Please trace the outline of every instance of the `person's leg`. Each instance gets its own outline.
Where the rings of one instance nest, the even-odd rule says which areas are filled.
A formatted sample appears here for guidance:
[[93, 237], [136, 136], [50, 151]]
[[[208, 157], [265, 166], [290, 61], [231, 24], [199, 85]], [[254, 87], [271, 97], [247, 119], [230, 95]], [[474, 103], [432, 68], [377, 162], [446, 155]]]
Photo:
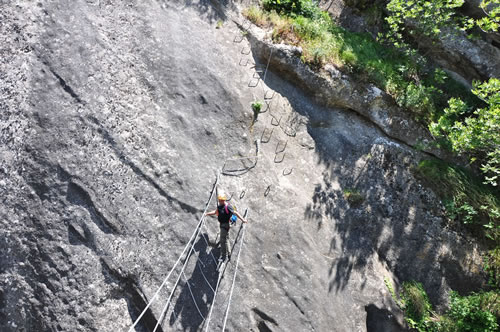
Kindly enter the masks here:
[[228, 251], [229, 233], [229, 227], [220, 226], [221, 246], [221, 257], [225, 259], [227, 256]]

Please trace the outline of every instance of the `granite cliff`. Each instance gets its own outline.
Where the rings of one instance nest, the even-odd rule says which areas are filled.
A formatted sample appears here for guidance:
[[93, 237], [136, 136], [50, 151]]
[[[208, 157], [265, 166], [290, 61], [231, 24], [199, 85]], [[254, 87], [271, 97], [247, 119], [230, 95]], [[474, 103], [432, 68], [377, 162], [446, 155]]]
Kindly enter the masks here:
[[[417, 279], [427, 287], [434, 305], [445, 306], [450, 288], [466, 292], [480, 288], [485, 282], [478, 245], [452, 230], [444, 229], [442, 206], [436, 196], [417, 179], [411, 169], [423, 158], [439, 152], [415, 150], [414, 143], [427, 131], [407, 119], [393, 117], [394, 107], [376, 87], [354, 86], [344, 74], [332, 69], [328, 75], [307, 72], [290, 47], [270, 44], [263, 33], [238, 14], [241, 4], [221, 1], [147, 1], [80, 0], [74, 1], [21, 1], [0, 3], [0, 39], [2, 55], [0, 62], [0, 174], [0, 250], [0, 330], [5, 331], [126, 331], [153, 297], [194, 233], [215, 187], [228, 192], [239, 211], [248, 210], [249, 223], [244, 230], [238, 224], [230, 233], [235, 247], [210, 314], [217, 274], [213, 258], [218, 256], [216, 219], [208, 218], [195, 242], [183, 275], [179, 265], [137, 326], [136, 331], [153, 331], [178, 276], [179, 281], [158, 331], [202, 331], [211, 315], [209, 330], [222, 328], [239, 250], [243, 242], [226, 328], [233, 331], [404, 331], [403, 320], [384, 283], [384, 277], [394, 282]], [[263, 100], [262, 112], [254, 114], [250, 103]], [[351, 190], [363, 197], [358, 201], [347, 200], [345, 193]]]

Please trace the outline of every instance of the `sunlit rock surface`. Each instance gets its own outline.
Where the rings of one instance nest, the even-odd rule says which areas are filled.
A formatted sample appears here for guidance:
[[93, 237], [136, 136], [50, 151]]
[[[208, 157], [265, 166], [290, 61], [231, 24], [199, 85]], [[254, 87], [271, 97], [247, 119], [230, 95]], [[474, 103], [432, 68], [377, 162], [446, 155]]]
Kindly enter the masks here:
[[[483, 281], [479, 271], [477, 248], [455, 233], [443, 231], [440, 202], [416, 180], [411, 170], [422, 155], [403, 143], [394, 140], [368, 120], [345, 107], [320, 106], [309, 93], [280, 76], [281, 72], [265, 62], [240, 30], [246, 23], [237, 13], [236, 6], [214, 1], [80, 1], [3, 2], [0, 6], [2, 56], [0, 62], [0, 152], [0, 199], [0, 330], [5, 331], [125, 331], [132, 325], [179, 258], [201, 218], [219, 173], [218, 188], [227, 192], [241, 213], [248, 208], [249, 223], [244, 232], [239, 223], [231, 230], [233, 254], [219, 287], [213, 310], [208, 322], [217, 276], [214, 260], [218, 255], [216, 218], [208, 218], [195, 242], [183, 276], [179, 264], [135, 330], [152, 331], [158, 322], [173, 285], [180, 279], [159, 330], [192, 331], [222, 329], [239, 251], [243, 242], [226, 328], [235, 331], [402, 331], [402, 319], [384, 283], [384, 277], [396, 284], [411, 279], [423, 282], [434, 304], [445, 305], [448, 288], [464, 291], [477, 289]], [[265, 104], [260, 114], [253, 114], [250, 104], [258, 99]], [[357, 192], [362, 199], [356, 202], [346, 200], [346, 191]]]

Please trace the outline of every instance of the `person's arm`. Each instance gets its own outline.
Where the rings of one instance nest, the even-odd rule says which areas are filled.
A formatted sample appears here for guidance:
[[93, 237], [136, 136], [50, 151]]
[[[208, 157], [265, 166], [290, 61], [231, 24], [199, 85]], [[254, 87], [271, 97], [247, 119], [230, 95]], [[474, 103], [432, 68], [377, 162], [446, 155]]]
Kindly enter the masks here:
[[242, 217], [241, 216], [238, 212], [234, 211], [233, 213], [244, 223], [247, 223], [248, 221]]
[[216, 215], [217, 211], [218, 210], [212, 210], [214, 211], [206, 212], [205, 215], [208, 216]]

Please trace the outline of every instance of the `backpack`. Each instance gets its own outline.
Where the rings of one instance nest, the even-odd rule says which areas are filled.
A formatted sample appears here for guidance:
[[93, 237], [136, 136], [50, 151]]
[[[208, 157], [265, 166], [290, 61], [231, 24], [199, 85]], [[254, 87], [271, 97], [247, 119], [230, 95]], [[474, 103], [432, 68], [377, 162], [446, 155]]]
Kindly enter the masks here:
[[[231, 226], [235, 224], [237, 220], [237, 217], [233, 212], [230, 218], [229, 223]], [[229, 203], [226, 202], [224, 206], [225, 212], [227, 214], [229, 214], [229, 208], [228, 210]], [[235, 210], [236, 212], [236, 207], [232, 206], [234, 212]]]

